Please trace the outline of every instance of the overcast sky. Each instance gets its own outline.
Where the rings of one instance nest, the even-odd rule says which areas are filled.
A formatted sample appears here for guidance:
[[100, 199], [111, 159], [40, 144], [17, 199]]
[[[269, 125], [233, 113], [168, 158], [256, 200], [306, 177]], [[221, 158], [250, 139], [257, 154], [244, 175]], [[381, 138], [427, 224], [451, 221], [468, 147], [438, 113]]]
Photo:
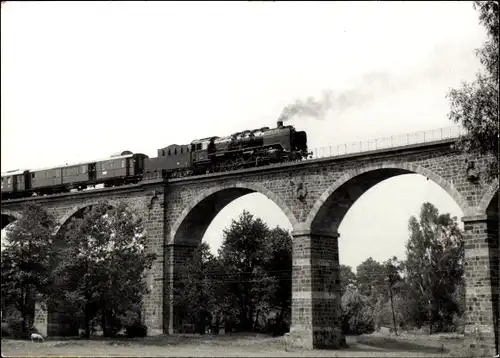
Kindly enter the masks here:
[[[127, 149], [156, 157], [156, 149], [171, 144], [183, 144], [212, 135], [222, 136], [238, 131], [266, 126], [273, 127], [284, 106], [296, 100], [328, 91], [347, 100], [340, 103], [321, 120], [302, 117], [289, 120], [297, 129], [307, 131], [309, 147], [313, 148], [456, 125], [448, 120], [449, 103], [445, 96], [450, 87], [458, 87], [461, 81], [472, 79], [480, 65], [473, 52], [486, 38], [471, 2], [173, 2], [114, 2], [25, 2], [3, 3], [1, 13], [1, 169], [37, 168], [102, 157]], [[403, 258], [409, 216], [417, 214], [423, 201], [431, 201], [442, 211], [461, 217], [460, 207], [440, 187], [416, 174], [386, 180], [363, 195], [348, 213], [340, 228], [340, 262], [354, 267], [368, 257], [383, 261], [394, 254]], [[274, 204], [258, 193], [234, 201], [214, 220], [205, 237], [215, 251], [219, 247], [223, 228], [245, 208], [274, 226], [290, 227], [290, 223]]]

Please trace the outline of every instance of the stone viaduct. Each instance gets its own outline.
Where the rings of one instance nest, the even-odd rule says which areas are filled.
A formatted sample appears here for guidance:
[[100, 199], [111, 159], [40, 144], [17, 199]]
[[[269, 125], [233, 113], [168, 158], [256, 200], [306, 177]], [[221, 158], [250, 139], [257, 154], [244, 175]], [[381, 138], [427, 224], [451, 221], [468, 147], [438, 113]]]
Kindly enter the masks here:
[[[373, 186], [388, 178], [409, 173], [420, 174], [435, 182], [453, 198], [462, 210], [466, 241], [466, 303], [467, 307], [466, 338], [478, 355], [493, 353], [498, 347], [499, 273], [498, 204], [498, 179], [490, 182], [470, 171], [484, 165], [486, 158], [470, 160], [452, 148], [453, 139], [443, 140], [400, 147], [237, 171], [164, 181], [151, 181], [135, 185], [5, 201], [1, 203], [2, 217], [18, 218], [23, 201], [32, 200], [38, 202], [55, 215], [61, 225], [82, 209], [104, 199], [111, 205], [124, 201], [143, 216], [149, 239], [148, 249], [156, 253], [159, 257], [148, 274], [148, 283], [151, 292], [145, 299], [143, 318], [149, 329], [149, 334], [173, 333], [177, 328], [169, 293], [176, 276], [176, 269], [195, 246], [199, 244], [208, 226], [221, 209], [235, 199], [249, 193], [258, 192], [270, 199], [285, 213], [293, 227], [293, 267], [292, 324], [289, 338], [292, 344], [306, 348], [339, 347], [341, 343], [340, 318], [338, 228], [344, 216], [356, 200]], [[39, 310], [36, 317], [37, 327], [49, 334], [57, 334], [53, 323], [46, 313]]]

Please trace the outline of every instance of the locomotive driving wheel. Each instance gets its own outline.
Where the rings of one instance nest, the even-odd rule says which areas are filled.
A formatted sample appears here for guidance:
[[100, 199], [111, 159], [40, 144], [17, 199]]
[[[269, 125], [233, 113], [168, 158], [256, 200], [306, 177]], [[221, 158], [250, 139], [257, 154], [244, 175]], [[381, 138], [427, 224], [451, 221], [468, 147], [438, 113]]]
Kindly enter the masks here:
[[221, 171], [226, 172], [231, 171], [233, 166], [233, 161], [231, 160], [226, 160], [221, 166]]
[[238, 158], [235, 161], [234, 169], [241, 169], [245, 167], [246, 162], [244, 158], [242, 157]]

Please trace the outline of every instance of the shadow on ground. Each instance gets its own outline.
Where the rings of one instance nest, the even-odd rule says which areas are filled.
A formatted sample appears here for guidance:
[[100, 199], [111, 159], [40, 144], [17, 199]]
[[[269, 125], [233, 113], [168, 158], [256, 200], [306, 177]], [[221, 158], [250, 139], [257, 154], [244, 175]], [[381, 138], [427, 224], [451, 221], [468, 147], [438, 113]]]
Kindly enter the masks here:
[[229, 342], [232, 345], [278, 344], [284, 337], [271, 337], [267, 335], [259, 334], [254, 334], [242, 333], [240, 334], [216, 335], [205, 335], [185, 334], [167, 335], [139, 338], [133, 338], [119, 337], [111, 338], [93, 337], [90, 339], [62, 339], [55, 337], [48, 338], [47, 342], [54, 341], [54, 347], [75, 346], [87, 346], [93, 342], [100, 343], [111, 346], [129, 346], [134, 345], [163, 347], [164, 346], [201, 345], [217, 345], [226, 346]]
[[356, 337], [356, 341], [354, 344], [350, 344], [350, 348], [347, 350], [356, 351], [366, 351], [368, 347], [370, 348], [387, 352], [389, 351], [396, 352], [401, 351], [408, 352], [437, 354], [439, 355], [449, 353], [450, 351], [443, 343], [437, 342], [428, 342], [424, 344], [412, 341], [404, 340], [404, 338], [380, 337], [363, 336], [361, 337]]
[[341, 350], [317, 350], [307, 351], [291, 349], [286, 346], [284, 337], [272, 337], [267, 335], [242, 333], [243, 334], [213, 335], [169, 335], [141, 338], [107, 338], [97, 337], [90, 339], [64, 338], [51, 337], [43, 343], [38, 344], [23, 340], [12, 340], [2, 339], [2, 350], [5, 356], [23, 356], [39, 355], [50, 356], [93, 356], [97, 351], [101, 355], [124, 356], [171, 356], [221, 356], [288, 357], [292, 356], [317, 357], [438, 357], [447, 356], [461, 340], [449, 340], [444, 337], [416, 336], [408, 336], [398, 337], [383, 335], [366, 335], [354, 337], [346, 337], [349, 348]]

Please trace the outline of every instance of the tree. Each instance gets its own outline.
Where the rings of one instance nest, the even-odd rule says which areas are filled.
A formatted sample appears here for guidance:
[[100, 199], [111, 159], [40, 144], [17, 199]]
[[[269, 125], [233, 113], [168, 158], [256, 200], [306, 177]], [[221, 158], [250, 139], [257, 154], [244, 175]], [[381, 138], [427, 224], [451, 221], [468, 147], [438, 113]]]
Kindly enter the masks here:
[[273, 280], [269, 280], [269, 285], [268, 290], [270, 291], [269, 298], [270, 299], [269, 306], [279, 311], [276, 321], [276, 326], [275, 333], [283, 333], [283, 331], [287, 331], [287, 327], [291, 319], [292, 269], [292, 238], [289, 232], [279, 227], [277, 227], [269, 231], [267, 241], [269, 253], [269, 259], [266, 265], [266, 269], [267, 275]]
[[393, 328], [397, 336], [397, 330], [396, 315], [394, 305], [394, 292], [398, 287], [398, 285], [402, 280], [399, 273], [398, 267], [399, 265], [395, 256], [391, 257], [393, 258], [387, 260], [384, 264], [386, 271], [386, 277], [385, 277], [387, 284], [389, 294], [393, 324]]
[[498, 1], [474, 1], [474, 8], [479, 11], [479, 22], [486, 28], [488, 38], [481, 49], [476, 50], [476, 54], [484, 68], [476, 74], [476, 80], [471, 83], [463, 83], [461, 88], [451, 90], [447, 95], [451, 102], [450, 119], [464, 126], [468, 133], [458, 141], [457, 146], [465, 152], [474, 155], [492, 154], [493, 158], [487, 169], [488, 178], [498, 177], [498, 164], [499, 126], [498, 122], [499, 84], [499, 6]]
[[430, 333], [441, 330], [452, 324], [453, 314], [460, 311], [457, 303], [454, 299], [457, 288], [463, 280], [464, 240], [455, 218], [451, 218], [449, 214], [439, 214], [438, 210], [430, 203], [424, 203], [421, 208], [420, 221], [412, 216], [409, 221], [410, 237], [406, 245], [407, 257], [405, 266], [408, 284], [415, 301], [419, 305], [416, 312], [416, 322], [429, 324]]
[[365, 296], [376, 299], [378, 295], [386, 291], [385, 288], [385, 279], [386, 273], [383, 265], [370, 257], [357, 266], [357, 283], [360, 293]]
[[55, 272], [58, 278], [57, 286], [62, 291], [52, 299], [62, 305], [66, 311], [71, 311], [82, 324], [88, 337], [90, 333], [91, 322], [98, 317], [105, 336], [111, 336], [117, 333], [126, 314], [132, 311], [138, 316], [143, 295], [148, 291], [144, 277], [145, 270], [151, 268], [156, 255], [146, 252], [147, 238], [140, 218], [122, 204], [112, 209], [102, 201], [92, 207], [68, 225], [67, 229], [61, 231], [63, 245], [59, 252], [60, 261]]
[[27, 328], [33, 324], [35, 299], [42, 301], [48, 296], [51, 280], [51, 253], [53, 249], [56, 222], [52, 215], [48, 214], [40, 205], [31, 202], [24, 205], [21, 214], [21, 218], [8, 228], [5, 239], [5, 248], [1, 254], [1, 261], [2, 281], [1, 286], [3, 303], [7, 306], [13, 305], [19, 311], [22, 318], [22, 331], [26, 332]]
[[357, 278], [355, 273], [353, 272], [351, 267], [349, 266], [344, 265], [340, 265], [340, 285], [341, 295], [343, 295], [348, 287], [355, 287], [357, 283]]
[[220, 267], [215, 257], [211, 254], [209, 245], [203, 241], [195, 250], [192, 257], [183, 265], [179, 269], [174, 290], [174, 304], [176, 311], [182, 314], [191, 322], [195, 322], [198, 328], [197, 331], [201, 334], [205, 334], [206, 323], [207, 319], [218, 314], [222, 308], [221, 306], [222, 302], [217, 295], [217, 289], [221, 287]]
[[269, 228], [260, 218], [256, 218], [245, 210], [240, 216], [238, 221], [233, 220], [229, 228], [224, 230], [222, 244], [219, 250], [219, 256], [227, 274], [226, 279], [226, 284], [228, 288], [228, 298], [234, 301], [233, 307], [237, 310], [239, 318], [239, 328], [244, 331], [254, 331], [254, 321], [257, 317], [259, 312], [269, 300], [271, 294], [267, 288], [272, 281], [265, 271], [265, 264], [270, 259], [267, 241], [269, 236]]

